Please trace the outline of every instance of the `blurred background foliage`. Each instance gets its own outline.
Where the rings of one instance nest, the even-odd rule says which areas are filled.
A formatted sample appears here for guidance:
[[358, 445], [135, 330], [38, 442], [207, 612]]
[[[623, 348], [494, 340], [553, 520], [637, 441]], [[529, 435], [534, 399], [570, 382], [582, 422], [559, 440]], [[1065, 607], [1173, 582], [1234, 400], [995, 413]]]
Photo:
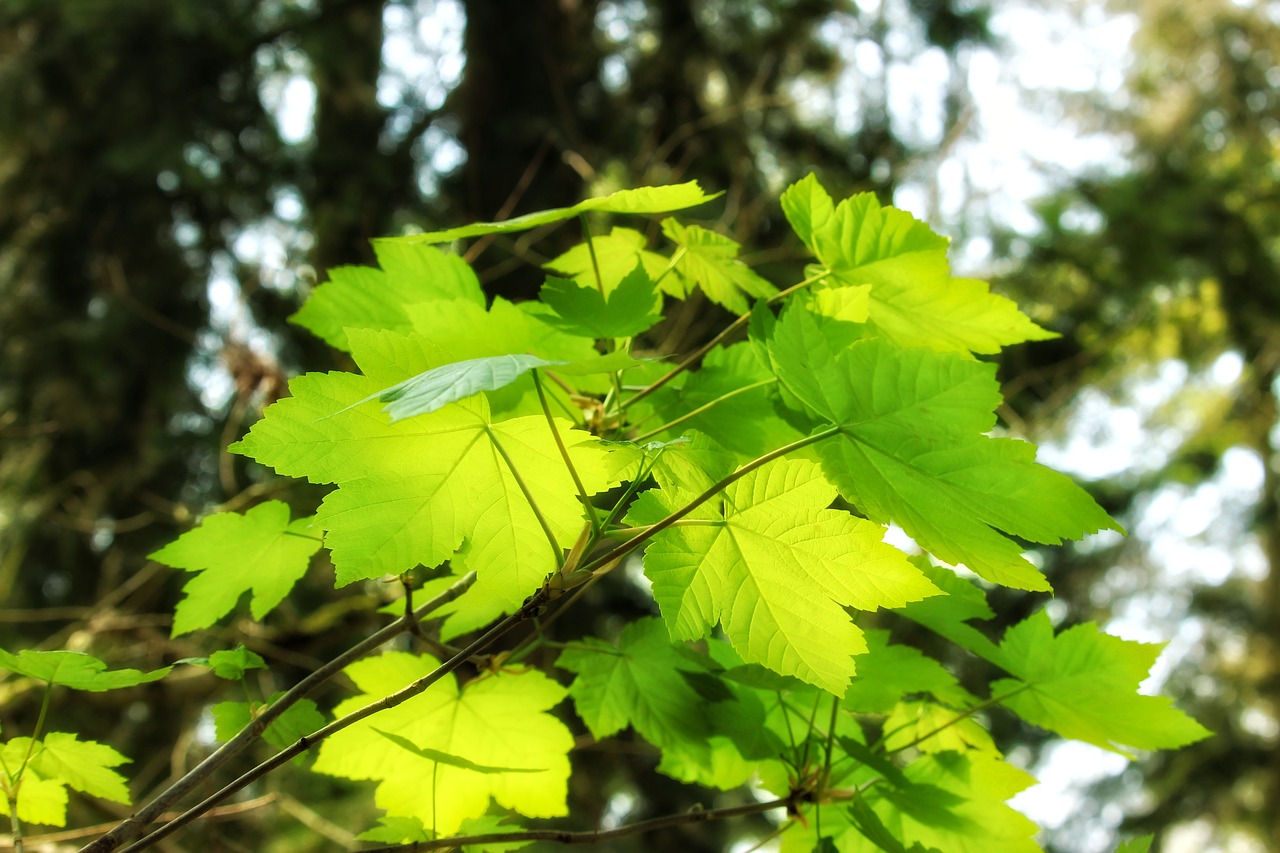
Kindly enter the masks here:
[[[1173, 641], [1154, 680], [1219, 737], [1130, 765], [1053, 741], [997, 716], [991, 722], [1011, 759], [1069, 781], [1025, 799], [1052, 851], [1110, 851], [1119, 833], [1160, 830], [1159, 850], [1279, 850], [1280, 514], [1274, 465], [1280, 361], [1280, 4], [1261, 0], [1084, 0], [989, 4], [980, 0], [500, 0], [5, 0], [0, 6], [0, 646], [89, 650], [119, 665], [149, 667], [245, 642], [273, 663], [263, 693], [281, 688], [379, 622], [380, 585], [335, 593], [323, 567], [268, 621], [171, 641], [167, 626], [179, 579], [144, 556], [215, 508], [242, 508], [270, 493], [309, 511], [320, 497], [306, 485], [274, 483], [222, 452], [298, 372], [347, 366], [285, 319], [330, 266], [371, 262], [370, 237], [560, 206], [621, 187], [695, 179], [726, 195], [704, 215], [750, 248], [748, 260], [777, 281], [796, 280], [805, 258], [775, 204], [781, 188], [812, 169], [838, 195], [869, 189], [952, 234], [960, 272], [988, 277], [1062, 338], [1004, 354], [1005, 428], [1043, 444], [1043, 459], [1080, 477], [1132, 533], [1039, 555], [1058, 593], [1047, 605], [1060, 626], [1095, 619], [1130, 638]], [[207, 675], [186, 674], [122, 694], [55, 696], [53, 719], [130, 754], [136, 798], [190, 767], [211, 747], [207, 707], [221, 689]], [[342, 849], [375, 818], [368, 795], [291, 769], [253, 792], [257, 806], [165, 849]], [[663, 779], [641, 743], [579, 750], [570, 826], [583, 829], [677, 811], [714, 798]], [[567, 227], [478, 243], [467, 252], [493, 293], [526, 297], [541, 283], [537, 266], [581, 236]], [[699, 826], [615, 844], [611, 849], [727, 850], [771, 831], [762, 823]], [[567, 630], [600, 633], [647, 606], [622, 579], [602, 586]], [[726, 318], [694, 299], [658, 331], [654, 347], [686, 351]], [[40, 693], [12, 679], [0, 683], [0, 721], [7, 736], [30, 729]], [[72, 826], [121, 818], [108, 803], [77, 802]], [[1044, 601], [997, 591], [1002, 616], [1012, 622]]]

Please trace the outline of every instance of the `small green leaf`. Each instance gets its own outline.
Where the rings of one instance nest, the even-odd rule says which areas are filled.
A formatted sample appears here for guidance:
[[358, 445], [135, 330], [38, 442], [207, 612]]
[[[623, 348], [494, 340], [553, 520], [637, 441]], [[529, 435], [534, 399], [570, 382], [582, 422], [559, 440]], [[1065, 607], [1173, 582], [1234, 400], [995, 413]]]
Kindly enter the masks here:
[[[633, 229], [614, 227], [608, 235], [591, 237], [543, 265], [547, 271], [569, 278], [581, 287], [598, 291], [602, 288], [607, 298], [636, 267], [642, 267], [651, 281], [659, 281], [659, 290], [677, 297], [685, 296], [674, 276], [664, 275], [670, 261], [663, 255], [647, 250], [648, 240], [644, 234]], [[650, 314], [661, 310], [663, 300], [656, 292], [644, 313]]]
[[[15, 738], [0, 747], [0, 770], [5, 775], [4, 788], [21, 773], [17, 804], [18, 818], [27, 822], [64, 827], [66, 822], [67, 788], [126, 805], [130, 803], [126, 779], [111, 768], [130, 761], [111, 747], [92, 741], [80, 741], [75, 733], [51, 732], [41, 741], [23, 737]], [[0, 814], [8, 814], [9, 803], [6, 797], [0, 797]], [[24, 766], [29, 753], [31, 759]]]
[[700, 205], [717, 197], [703, 192], [695, 180], [683, 184], [622, 190], [604, 197], [589, 199], [569, 207], [541, 211], [494, 223], [476, 223], [464, 226], [395, 238], [387, 238], [383, 241], [374, 240], [375, 246], [380, 242], [437, 243], [496, 233], [507, 233], [525, 230], [573, 218], [584, 212], [603, 212], [625, 214], [654, 214], [674, 211]]
[[641, 265], [637, 264], [606, 297], [595, 287], [587, 287], [566, 279], [550, 277], [541, 289], [540, 298], [555, 310], [557, 316], [544, 318], [546, 322], [570, 333], [596, 339], [631, 337], [656, 325], [662, 318], [660, 314], [653, 313], [656, 291], [652, 281]]
[[156, 681], [166, 676], [173, 667], [169, 666], [146, 673], [133, 669], [107, 670], [107, 664], [91, 655], [79, 652], [57, 650], [53, 651], [24, 650], [15, 655], [0, 648], [0, 667], [47, 683], [84, 691], [99, 692]]
[[203, 665], [210, 668], [217, 677], [228, 680], [237, 681], [242, 679], [248, 670], [266, 668], [266, 663], [259, 655], [246, 649], [242, 644], [235, 649], [215, 651], [206, 659], [187, 659], [181, 662]]
[[373, 731], [414, 754], [437, 763], [485, 774], [520, 773], [544, 773], [545, 768], [490, 766], [477, 764], [461, 757], [426, 747], [419, 746], [408, 739], [372, 726]]
[[737, 258], [741, 248], [736, 241], [695, 225], [684, 226], [669, 217], [661, 223], [665, 235], [684, 250], [676, 263], [676, 272], [686, 283], [686, 290], [696, 285], [711, 300], [735, 313], [741, 314], [749, 309], [748, 296], [763, 300], [772, 296], [778, 291], [773, 285], [750, 269]]
[[[305, 698], [297, 701], [271, 723], [263, 733], [263, 739], [273, 746], [283, 749], [295, 743], [298, 739], [323, 727], [327, 721], [313, 701]], [[215, 734], [219, 741], [228, 741], [253, 721], [255, 708], [246, 702], [228, 701], [215, 704], [211, 710], [215, 724]], [[266, 705], [272, 704], [284, 696], [283, 692], [277, 692], [270, 697]]]
[[1121, 843], [1117, 848], [1115, 853], [1149, 853], [1154, 840], [1154, 835], [1148, 834]]
[[274, 500], [253, 507], [244, 514], [226, 512], [206, 517], [199, 527], [185, 533], [172, 543], [151, 554], [150, 558], [169, 566], [198, 574], [184, 585], [184, 598], [177, 604], [172, 632], [176, 636], [209, 626], [230, 612], [244, 593], [251, 593], [251, 614], [258, 621], [281, 602], [307, 570], [311, 558], [322, 544], [318, 531], [312, 531], [309, 517], [290, 522], [288, 505]]

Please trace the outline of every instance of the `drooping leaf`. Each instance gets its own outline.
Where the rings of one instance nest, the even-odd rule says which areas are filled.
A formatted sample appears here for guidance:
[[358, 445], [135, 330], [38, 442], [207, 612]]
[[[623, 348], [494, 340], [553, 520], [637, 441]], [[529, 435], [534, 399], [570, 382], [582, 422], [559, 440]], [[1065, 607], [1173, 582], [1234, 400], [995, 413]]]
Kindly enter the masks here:
[[1128, 749], [1157, 749], [1182, 747], [1211, 735], [1209, 731], [1173, 706], [1168, 698], [1138, 694], [1138, 688], [1158, 656], [1162, 645], [1128, 641], [1102, 633], [1094, 622], [1077, 625], [1055, 635], [1046, 611], [1042, 610], [1009, 629], [1001, 643], [998, 663], [1016, 678], [998, 680], [991, 685], [992, 696], [1004, 696], [1002, 703], [1028, 722], [1050, 730], [1066, 738], [1081, 740], [1128, 756]]
[[[659, 533], [645, 549], [645, 567], [672, 638], [701, 639], [719, 621], [742, 658], [841, 694], [855, 670], [852, 656], [866, 650], [861, 633], [849, 620], [843, 606], [872, 610], [926, 597], [938, 592], [898, 550], [882, 543], [883, 528], [847, 514], [826, 509], [837, 493], [812, 462], [781, 459], [747, 475], [687, 516], [693, 523]], [[693, 496], [652, 490], [641, 496], [627, 517], [631, 524], [654, 524]]]
[[824, 469], [843, 495], [874, 521], [898, 524], [922, 547], [950, 563], [962, 563], [988, 580], [1018, 589], [1048, 590], [1048, 582], [1004, 533], [1052, 545], [1104, 529], [1122, 530], [1087, 494], [1066, 477], [1035, 463], [1035, 446], [1021, 441], [988, 437], [1000, 397], [992, 366], [953, 355], [918, 349], [906, 350], [879, 339], [857, 341], [837, 351], [827, 348], [808, 311], [793, 306], [775, 326], [769, 352], [782, 382], [815, 416], [840, 429], [839, 435], [816, 446]]
[[[126, 779], [113, 768], [130, 761], [111, 747], [92, 741], [81, 741], [75, 733], [52, 732], [34, 743], [27, 737], [14, 738], [0, 747], [0, 768], [11, 781], [21, 775], [17, 804], [18, 817], [25, 822], [64, 826], [66, 821], [67, 788], [125, 805], [130, 803]], [[0, 796], [0, 814], [9, 814], [7, 798]], [[31, 760], [22, 766], [29, 753]]]
[[827, 283], [839, 286], [870, 286], [869, 321], [876, 332], [904, 346], [947, 351], [993, 353], [1010, 344], [1054, 337], [1025, 317], [1011, 300], [990, 293], [986, 282], [951, 277], [946, 257], [947, 241], [902, 210], [882, 207], [872, 193], [863, 193], [836, 204], [811, 174], [784, 192], [781, 207], [794, 229], [829, 274]]
[[632, 337], [661, 322], [662, 316], [653, 312], [656, 291], [652, 281], [642, 265], [638, 265], [609, 292], [603, 295], [598, 289], [561, 278], [549, 277], [540, 292], [541, 300], [554, 309], [556, 316], [546, 318], [546, 322], [570, 333], [595, 339]]
[[417, 745], [407, 738], [374, 727], [373, 731], [413, 754], [436, 763], [484, 774], [534, 773], [543, 772], [545, 768], [494, 766], [481, 765], [460, 756], [450, 754], [434, 749]]
[[412, 326], [405, 307], [419, 303], [460, 299], [484, 308], [485, 298], [474, 272], [460, 257], [443, 252], [432, 246], [380, 241], [374, 244], [380, 269], [361, 266], [338, 267], [329, 271], [329, 280], [318, 287], [289, 320], [308, 329], [334, 347], [345, 351], [349, 349], [346, 330], [352, 328], [408, 331]]
[[0, 668], [56, 685], [78, 690], [97, 692], [133, 686], [158, 680], [169, 674], [173, 666], [168, 666], [146, 673], [133, 669], [108, 670], [105, 662], [85, 653], [60, 650], [48, 651], [24, 650], [15, 654], [0, 648]]
[[603, 197], [589, 199], [572, 206], [541, 211], [494, 223], [474, 223], [469, 225], [395, 238], [385, 238], [382, 242], [439, 243], [488, 234], [520, 231], [573, 218], [584, 212], [603, 212], [625, 214], [652, 214], [670, 212], [699, 205], [716, 197], [703, 192], [695, 180], [683, 184], [622, 190]]
[[[446, 676], [421, 694], [332, 735], [321, 746], [314, 767], [315, 771], [345, 778], [377, 781], [376, 803], [391, 816], [414, 818], [439, 835], [451, 835], [466, 819], [482, 816], [491, 801], [530, 817], [553, 817], [566, 814], [566, 791], [569, 768], [567, 753], [574, 743], [571, 733], [548, 711], [565, 697], [565, 689], [538, 671], [523, 669], [480, 678], [459, 689], [453, 676]], [[345, 671], [362, 692], [334, 708], [340, 718], [430, 673], [438, 664], [432, 657], [391, 652], [350, 665]], [[484, 768], [515, 767], [521, 772], [481, 772], [453, 763], [444, 763], [404, 748], [378, 732], [394, 734], [421, 748], [435, 750]]]
[[702, 290], [712, 301], [738, 314], [746, 312], [749, 306], [746, 296], [761, 299], [773, 296], [778, 289], [739, 260], [740, 245], [736, 241], [695, 225], [683, 225], [669, 217], [662, 222], [663, 233], [682, 250], [675, 265], [676, 274], [686, 283], [686, 292], [694, 286]]
[[280, 603], [305, 573], [311, 558], [322, 545], [318, 531], [311, 529], [312, 518], [301, 518], [290, 522], [288, 505], [274, 500], [257, 505], [243, 514], [228, 512], [206, 517], [199, 527], [185, 533], [172, 543], [151, 554], [150, 559], [197, 574], [184, 585], [184, 597], [176, 607], [172, 633], [176, 636], [211, 625], [231, 611], [244, 593], [251, 593], [250, 610], [254, 619], [260, 620]]

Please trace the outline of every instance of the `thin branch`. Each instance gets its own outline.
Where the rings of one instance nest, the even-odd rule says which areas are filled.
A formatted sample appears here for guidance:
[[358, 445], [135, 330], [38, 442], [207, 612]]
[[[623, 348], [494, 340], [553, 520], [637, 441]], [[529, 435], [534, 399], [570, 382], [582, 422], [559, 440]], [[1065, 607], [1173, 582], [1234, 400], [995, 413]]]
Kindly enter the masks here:
[[610, 830], [574, 831], [549, 829], [543, 830], [529, 830], [471, 836], [462, 836], [374, 848], [362, 849], [359, 853], [399, 853], [411, 851], [426, 851], [456, 848], [465, 845], [480, 845], [519, 842], [550, 841], [565, 844], [592, 844], [677, 826], [758, 814], [780, 808], [794, 810], [798, 798], [794, 795], [765, 802], [709, 810], [697, 809], [681, 814], [664, 816], [629, 824]]
[[[299, 700], [354, 661], [369, 653], [405, 630], [405, 619], [401, 617], [314, 671], [298, 683], [231, 739], [127, 819], [83, 849], [83, 853], [106, 853], [137, 837], [164, 812], [192, 791], [206, 783], [218, 769], [260, 739], [267, 726]], [[468, 573], [449, 588], [417, 609], [414, 616], [419, 619], [459, 596], [474, 583], [475, 573]]]

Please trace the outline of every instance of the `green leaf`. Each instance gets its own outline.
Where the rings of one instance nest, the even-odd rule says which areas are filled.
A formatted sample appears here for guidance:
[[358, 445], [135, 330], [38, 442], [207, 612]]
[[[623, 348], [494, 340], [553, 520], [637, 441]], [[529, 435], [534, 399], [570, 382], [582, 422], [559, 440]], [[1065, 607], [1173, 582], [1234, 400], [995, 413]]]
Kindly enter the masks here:
[[[843, 706], [859, 713], [890, 713], [907, 694], [929, 694], [954, 707], [977, 705], [977, 699], [959, 686], [955, 676], [939, 663], [913, 647], [888, 643], [888, 631], [865, 632], [868, 652], [856, 658], [857, 672], [843, 698]], [[933, 596], [932, 600], [945, 600], [948, 596]]]
[[269, 501], [251, 508], [244, 514], [225, 512], [205, 518], [199, 527], [185, 533], [172, 543], [151, 554], [150, 558], [169, 566], [198, 574], [184, 585], [184, 597], [176, 607], [172, 633], [176, 636], [210, 626], [230, 612], [244, 593], [251, 593], [251, 612], [255, 620], [260, 620], [284, 599], [305, 573], [311, 558], [322, 545], [318, 532], [311, 528], [312, 519], [308, 517], [289, 522], [289, 507], [281, 501]]
[[[18, 817], [23, 821], [63, 827], [66, 821], [67, 788], [126, 805], [130, 803], [126, 779], [111, 768], [127, 763], [129, 759], [110, 747], [93, 741], [80, 741], [75, 733], [51, 732], [41, 741], [32, 742], [28, 737], [15, 738], [0, 747], [0, 765], [8, 779], [4, 780], [6, 785], [22, 770], [17, 802]], [[0, 796], [0, 814], [9, 814], [7, 798]], [[30, 750], [30, 760], [23, 769], [23, 762]]]
[[[565, 689], [538, 671], [521, 669], [480, 678], [459, 689], [453, 676], [446, 676], [421, 694], [332, 735], [321, 746], [313, 770], [334, 776], [377, 781], [376, 803], [391, 816], [416, 818], [440, 836], [453, 834], [465, 819], [482, 816], [492, 798], [501, 806], [531, 817], [555, 817], [567, 814], [566, 797], [572, 734], [548, 711], [565, 697]], [[434, 658], [391, 652], [350, 665], [345, 672], [362, 692], [335, 707], [336, 717], [351, 713], [432, 672], [439, 665]], [[378, 731], [399, 736], [418, 747], [435, 750], [484, 768], [509, 767], [520, 771], [481, 772], [421, 755], [397, 745]]]
[[[263, 738], [271, 745], [281, 749], [288, 747], [304, 736], [311, 734], [324, 726], [327, 722], [313, 701], [305, 698], [297, 701], [271, 723], [263, 733]], [[211, 710], [215, 725], [215, 735], [219, 741], [228, 741], [253, 721], [255, 714], [255, 707], [246, 702], [226, 701], [214, 705]], [[256, 705], [259, 710], [279, 700], [285, 693], [277, 692], [270, 697], [265, 705]]]
[[[841, 512], [826, 509], [837, 494], [812, 462], [781, 459], [747, 475], [689, 514], [687, 524], [662, 532], [645, 549], [644, 564], [672, 638], [701, 639], [718, 621], [743, 659], [842, 694], [855, 670], [852, 656], [866, 650], [860, 630], [849, 621], [844, 605], [869, 610], [900, 605], [939, 592], [898, 550], [882, 543], [883, 528]], [[633, 524], [654, 524], [693, 496], [651, 489], [639, 498], [627, 518]]]
[[996, 747], [989, 732], [970, 716], [964, 716], [953, 708], [922, 701], [899, 702], [884, 723], [884, 745], [888, 751], [893, 752], [912, 746], [925, 753], [948, 752], [962, 752], [975, 749], [999, 756], [1000, 752]]
[[601, 212], [625, 214], [652, 214], [675, 211], [699, 205], [716, 197], [703, 192], [695, 180], [683, 184], [622, 190], [604, 197], [589, 199], [570, 207], [553, 209], [532, 213], [495, 223], [478, 223], [437, 231], [375, 241], [375, 247], [379, 242], [438, 243], [488, 234], [521, 231], [573, 218], [584, 212]]
[[408, 739], [395, 734], [374, 728], [376, 733], [388, 739], [403, 749], [434, 762], [483, 774], [524, 773], [533, 773], [544, 772], [545, 768], [493, 766], [480, 765], [461, 757], [426, 747], [418, 746]]
[[1055, 337], [1030, 321], [1010, 300], [991, 294], [986, 282], [951, 278], [946, 257], [947, 241], [904, 211], [882, 207], [872, 193], [861, 193], [836, 205], [811, 174], [784, 192], [781, 207], [794, 229], [829, 274], [828, 283], [838, 286], [870, 286], [869, 321], [875, 332], [907, 347], [925, 347], [939, 351], [995, 353], [1009, 344]]
[[377, 825], [357, 835], [358, 840], [388, 844], [411, 844], [415, 842], [424, 842], [432, 840], [432, 835], [417, 818], [384, 815], [380, 817]]
[[731, 239], [695, 225], [684, 226], [669, 217], [662, 222], [663, 233], [683, 250], [675, 267], [676, 273], [685, 283], [686, 292], [696, 285], [709, 299], [737, 314], [745, 313], [750, 306], [744, 295], [762, 299], [773, 296], [778, 290], [739, 260], [740, 245]]
[[1154, 836], [1149, 834], [1126, 841], [1120, 844], [1114, 853], [1149, 853], [1151, 847], [1154, 841]]
[[484, 308], [485, 298], [476, 275], [461, 257], [445, 253], [431, 246], [377, 240], [375, 250], [381, 269], [361, 266], [345, 266], [329, 270], [329, 280], [318, 287], [290, 320], [314, 333], [336, 348], [348, 351], [347, 328], [408, 330], [412, 327], [405, 307], [418, 303], [460, 299]]
[[209, 667], [217, 677], [228, 680], [237, 681], [242, 679], [248, 670], [266, 668], [266, 663], [259, 655], [246, 649], [243, 645], [238, 645], [236, 649], [216, 651], [207, 658], [196, 658], [184, 659], [178, 662]]
[[[594, 236], [543, 265], [544, 269], [569, 278], [583, 288], [599, 292], [602, 287], [606, 297], [612, 296], [615, 289], [640, 266], [651, 281], [658, 281], [661, 291], [681, 298], [684, 294], [676, 280], [663, 274], [669, 263], [667, 258], [647, 249], [648, 241], [642, 232], [615, 226], [607, 236]], [[662, 299], [660, 293], [653, 293], [651, 303], [644, 309], [647, 315], [662, 309]]]
[[971, 619], [991, 619], [995, 614], [988, 605], [985, 594], [974, 584], [948, 569], [931, 565], [927, 557], [921, 556], [912, 560], [946, 595], [911, 603], [900, 609], [902, 614], [982, 658], [998, 664], [1001, 655], [995, 644], [985, 635], [966, 622]]
[[107, 663], [85, 653], [59, 650], [49, 651], [23, 650], [16, 655], [0, 648], [0, 667], [47, 683], [84, 691], [99, 692], [156, 681], [169, 674], [172, 665], [145, 673], [134, 669], [107, 670]]
[[541, 300], [553, 308], [557, 316], [545, 318], [547, 322], [569, 333], [595, 339], [606, 339], [630, 337], [645, 331], [661, 321], [661, 315], [653, 313], [656, 292], [652, 280], [641, 265], [637, 264], [606, 296], [594, 287], [584, 286], [562, 278], [549, 277], [540, 292]]
[[1129, 641], [1102, 633], [1095, 623], [1079, 624], [1056, 635], [1043, 609], [1007, 631], [1001, 644], [999, 664], [1016, 678], [999, 680], [991, 685], [992, 696], [1006, 696], [1002, 703], [1028, 722], [1061, 735], [1127, 755], [1129, 749], [1177, 748], [1207, 737], [1212, 733], [1173, 706], [1168, 698], [1142, 695], [1137, 692], [1163, 646]]
[[928, 350], [905, 350], [879, 339], [858, 341], [837, 351], [827, 347], [809, 312], [795, 306], [778, 322], [768, 349], [782, 382], [815, 415], [840, 429], [839, 435], [816, 446], [823, 468], [844, 496], [875, 522], [898, 524], [922, 547], [946, 561], [963, 564], [992, 582], [1020, 589], [1046, 590], [1050, 587], [1040, 572], [1022, 556], [1022, 547], [1001, 533], [1052, 545], [1104, 529], [1122, 530], [1096, 503], [1067, 477], [1035, 463], [1035, 446], [1022, 441], [989, 437], [1001, 398], [991, 365]]

